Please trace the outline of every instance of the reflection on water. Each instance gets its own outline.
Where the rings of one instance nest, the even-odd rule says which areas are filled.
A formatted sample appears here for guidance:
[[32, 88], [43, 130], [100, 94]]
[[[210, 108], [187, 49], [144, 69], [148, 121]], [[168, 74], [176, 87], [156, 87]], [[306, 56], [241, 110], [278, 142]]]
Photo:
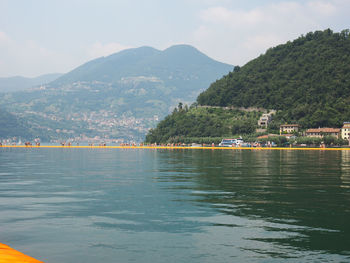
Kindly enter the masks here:
[[341, 187], [348, 188], [350, 188], [350, 151], [343, 151], [341, 155], [341, 172], [341, 178], [342, 182]]
[[0, 149], [0, 241], [47, 262], [114, 262], [161, 262], [165, 259], [170, 262], [279, 262], [283, 259], [290, 262], [350, 261], [350, 253], [350, 155], [348, 151], [278, 151], [158, 150], [62, 149], [34, 149]]

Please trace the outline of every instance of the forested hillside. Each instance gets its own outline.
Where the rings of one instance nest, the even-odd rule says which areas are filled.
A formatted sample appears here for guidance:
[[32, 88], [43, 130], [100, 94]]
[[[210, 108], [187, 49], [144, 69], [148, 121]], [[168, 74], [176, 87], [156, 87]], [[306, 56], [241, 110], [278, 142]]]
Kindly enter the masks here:
[[192, 106], [188, 109], [187, 104], [184, 108], [181, 102], [178, 107], [174, 109], [173, 113], [169, 115], [162, 121], [158, 125], [156, 129], [151, 129], [146, 138], [147, 143], [161, 142], [178, 143], [180, 142], [185, 143], [193, 142], [204, 143], [220, 143], [222, 136], [231, 137], [234, 135], [241, 135], [254, 133], [257, 125], [257, 121], [261, 113], [256, 111], [250, 112], [245, 112], [234, 109], [210, 108]]
[[3, 139], [11, 138], [15, 137], [25, 139], [30, 139], [34, 138], [34, 135], [32, 131], [24, 121], [18, 118], [14, 115], [2, 109], [0, 109], [0, 140]]
[[236, 67], [234, 71], [212, 84], [207, 90], [200, 94], [197, 100], [200, 105], [259, 107], [278, 110], [275, 120], [282, 122], [295, 122], [300, 124], [304, 127], [316, 127], [321, 126], [337, 127], [341, 126], [343, 121], [350, 121], [350, 45], [349, 30], [345, 30], [340, 33], [335, 33], [328, 29], [328, 30], [309, 33], [293, 41], [270, 49], [264, 54], [240, 68]]
[[291, 42], [270, 49], [263, 55], [251, 61], [242, 67], [235, 67], [234, 71], [211, 84], [209, 88], [198, 96], [197, 103], [203, 106], [210, 106], [215, 108], [202, 109], [177, 110], [160, 122], [156, 129], [152, 129], [146, 137], [146, 142], [165, 142], [174, 141], [176, 137], [183, 141], [187, 138], [194, 138], [196, 142], [201, 138], [207, 137], [211, 138], [254, 133], [257, 120], [263, 112], [247, 113], [227, 109], [220, 112], [220, 107], [251, 107], [278, 110], [268, 130], [278, 132], [280, 123], [299, 123], [303, 128], [320, 127], [340, 127], [344, 121], [350, 121], [350, 43], [349, 30], [345, 30], [340, 33], [335, 33], [329, 29], [324, 31], [318, 31], [302, 36]]

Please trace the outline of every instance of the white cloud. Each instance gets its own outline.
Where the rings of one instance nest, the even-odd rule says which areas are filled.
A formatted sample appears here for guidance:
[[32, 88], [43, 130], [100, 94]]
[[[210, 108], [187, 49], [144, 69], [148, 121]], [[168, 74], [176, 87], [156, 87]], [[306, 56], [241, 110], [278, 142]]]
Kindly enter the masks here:
[[10, 41], [10, 39], [8, 35], [4, 32], [1, 32], [0, 30], [0, 45], [4, 45], [9, 43]]
[[43, 44], [32, 40], [20, 41], [14, 39], [4, 32], [0, 31], [0, 77], [6, 77], [18, 75], [29, 77], [37, 76], [48, 73], [53, 73], [57, 72], [64, 73], [69, 71], [80, 65], [88, 60], [102, 56], [106, 56], [130, 47], [126, 46], [117, 43], [111, 43], [103, 44], [100, 42], [96, 42], [81, 52], [76, 52], [76, 54], [72, 54], [49, 49], [42, 45]]
[[209, 55], [222, 61], [237, 65], [242, 65], [263, 53], [269, 48], [284, 43], [310, 31], [323, 30], [327, 28], [339, 29], [339, 21], [348, 21], [346, 12], [343, 10], [349, 10], [350, 6], [350, 1], [344, 0], [309, 0], [303, 2], [291, 1], [287, 1], [264, 4], [253, 8], [247, 9], [230, 8], [224, 5], [210, 7], [201, 11], [198, 15], [200, 23], [196, 31], [193, 32], [193, 36], [192, 43]]
[[69, 71], [80, 65], [88, 60], [99, 57], [106, 56], [130, 47], [117, 43], [111, 43], [103, 44], [100, 42], [96, 42], [81, 52], [73, 55], [65, 52], [61, 52], [49, 49], [43, 46], [42, 44], [32, 40], [18, 41], [12, 38], [4, 32], [0, 31], [0, 77], [5, 77], [18, 75], [30, 77], [38, 76], [44, 74], [57, 72], [64, 73]]
[[4, 32], [0, 32], [0, 77], [5, 77], [18, 75], [30, 77], [38, 76], [42, 74], [49, 73], [61, 72], [63, 73], [70, 70], [77, 65], [77, 61], [73, 58], [64, 54], [47, 49], [40, 44], [32, 40], [22, 41], [17, 41]]
[[194, 33], [194, 39], [199, 41], [203, 39], [210, 39], [211, 35], [212, 36], [214, 32], [208, 27], [203, 25], [199, 27]]
[[198, 4], [212, 6], [210, 5], [224, 4], [228, 4], [233, 0], [188, 0], [186, 1], [192, 2]]
[[211, 7], [201, 12], [201, 18], [206, 21], [208, 22], [219, 23], [225, 23], [230, 22], [231, 19], [234, 18], [234, 13], [231, 11], [223, 7]]
[[87, 48], [87, 53], [90, 59], [109, 55], [120, 51], [125, 49], [132, 48], [129, 46], [124, 45], [115, 42], [109, 43], [104, 44], [100, 42], [96, 42]]
[[[27, 12], [28, 18], [21, 13], [9, 13], [12, 9], [1, 8], [0, 13], [4, 16], [3, 24], [0, 20], [0, 77], [14, 75], [34, 76], [51, 72], [66, 72], [93, 58], [109, 55], [130, 47], [121, 43], [129, 43], [135, 47], [142, 45], [149, 45], [164, 49], [176, 43], [189, 43], [213, 58], [236, 65], [242, 65], [263, 53], [270, 47], [292, 40], [307, 32], [329, 28], [338, 31], [349, 27], [349, 20], [350, 0], [252, 0], [248, 1], [240, 0], [184, 0], [175, 2], [171, 6], [175, 8], [169, 11], [164, 3], [147, 19], [127, 9], [123, 13], [125, 17], [113, 10], [111, 18], [108, 14], [97, 21], [91, 19], [90, 13], [80, 13], [72, 12], [74, 20], [60, 20], [50, 16], [52, 10], [56, 14], [57, 10], [33, 8]], [[184, 9], [184, 15], [177, 20], [172, 19], [175, 13], [179, 14]], [[111, 35], [118, 35], [118, 43], [109, 40]], [[122, 21], [129, 21], [128, 29]], [[163, 13], [158, 17], [160, 9], [165, 8]], [[89, 25], [87, 18], [95, 23]], [[74, 21], [86, 21], [77, 24]], [[22, 22], [28, 20], [28, 25]], [[91, 14], [99, 13], [94, 10]], [[33, 18], [39, 18], [40, 22]], [[5, 17], [14, 18], [9, 20]]]
[[200, 16], [204, 21], [216, 24], [224, 24], [228, 26], [233, 28], [241, 26], [243, 24], [247, 26], [250, 25], [255, 25], [260, 22], [264, 19], [263, 15], [261, 11], [257, 9], [248, 11], [238, 10], [230, 10], [226, 8], [222, 7], [211, 7], [201, 12]]
[[308, 3], [309, 8], [320, 14], [322, 14], [328, 16], [334, 15], [337, 11], [337, 7], [332, 3], [331, 2], [317, 1], [313, 1]]
[[275, 45], [277, 44], [275, 43], [280, 43], [284, 41], [284, 39], [283, 39], [277, 35], [271, 34], [267, 34], [263, 35], [255, 35], [251, 37], [248, 37], [244, 43], [243, 41], [243, 47], [247, 49], [247, 50], [251, 50], [254, 52], [256, 51], [256, 47], [261, 47], [259, 46], [266, 47], [271, 47]]

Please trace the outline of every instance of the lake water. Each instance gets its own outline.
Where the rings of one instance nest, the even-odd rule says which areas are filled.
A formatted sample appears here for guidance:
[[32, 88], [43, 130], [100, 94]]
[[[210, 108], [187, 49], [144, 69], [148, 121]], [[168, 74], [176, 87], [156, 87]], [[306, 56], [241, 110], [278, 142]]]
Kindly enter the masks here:
[[0, 241], [47, 263], [135, 262], [282, 262], [350, 262], [350, 151], [287, 151], [211, 150], [85, 149], [4, 148], [0, 148]]

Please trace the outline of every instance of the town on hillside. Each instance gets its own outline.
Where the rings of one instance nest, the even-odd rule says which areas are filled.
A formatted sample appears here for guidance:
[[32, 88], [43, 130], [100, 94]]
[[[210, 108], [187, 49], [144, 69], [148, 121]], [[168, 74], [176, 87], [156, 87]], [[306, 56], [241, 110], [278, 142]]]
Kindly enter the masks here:
[[[292, 139], [297, 137], [295, 136], [305, 137], [300, 141], [304, 141], [303, 146], [309, 144], [320, 144], [320, 146], [329, 145], [335, 145], [338, 139], [338, 145], [347, 142], [350, 147], [350, 122], [344, 122], [342, 128], [327, 127], [311, 128], [307, 128], [302, 130], [300, 125], [295, 123], [293, 124], [284, 124], [280, 125], [279, 134], [270, 134], [262, 135], [257, 137], [258, 140], [272, 138], [272, 137], [281, 136], [285, 137], [287, 139]], [[263, 113], [258, 121], [258, 125], [260, 128], [256, 132], [265, 132], [272, 120], [273, 115], [276, 111], [273, 110], [268, 113]]]

